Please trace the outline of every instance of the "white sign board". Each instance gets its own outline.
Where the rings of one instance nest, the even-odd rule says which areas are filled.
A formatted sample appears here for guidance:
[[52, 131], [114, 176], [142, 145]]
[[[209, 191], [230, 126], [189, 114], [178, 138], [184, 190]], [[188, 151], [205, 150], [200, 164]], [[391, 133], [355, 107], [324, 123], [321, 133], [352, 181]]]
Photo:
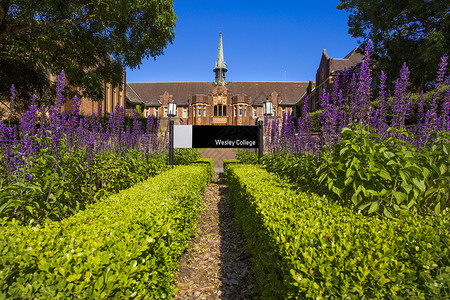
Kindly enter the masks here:
[[174, 140], [174, 148], [192, 148], [192, 125], [174, 125], [174, 132], [173, 136]]

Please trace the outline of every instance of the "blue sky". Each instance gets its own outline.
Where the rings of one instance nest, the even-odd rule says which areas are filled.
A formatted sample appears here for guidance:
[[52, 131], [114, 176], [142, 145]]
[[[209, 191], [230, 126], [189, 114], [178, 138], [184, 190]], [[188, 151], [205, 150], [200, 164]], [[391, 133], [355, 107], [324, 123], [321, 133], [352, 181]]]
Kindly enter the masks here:
[[315, 80], [315, 74], [320, 61], [322, 50], [326, 49], [329, 56], [335, 58], [342, 58], [358, 45], [358, 41], [348, 34], [348, 12], [337, 10], [338, 0], [306, 1], [224, 0], [220, 1], [206, 0], [174, 0], [174, 10], [178, 17], [175, 30], [176, 36], [173, 43], [168, 45], [162, 56], [157, 57], [156, 61], [151, 58], [143, 62], [139, 69], [127, 70], [127, 82], [169, 82], [192, 81], [214, 81], [213, 69], [217, 56], [220, 27], [222, 28], [224, 55], [228, 70], [227, 81], [304, 81]]

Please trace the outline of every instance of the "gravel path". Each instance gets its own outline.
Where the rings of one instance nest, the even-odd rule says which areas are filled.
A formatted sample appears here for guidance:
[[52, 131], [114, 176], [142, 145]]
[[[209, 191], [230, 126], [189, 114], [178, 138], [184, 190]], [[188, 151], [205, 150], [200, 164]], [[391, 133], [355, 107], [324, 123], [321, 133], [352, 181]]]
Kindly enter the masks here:
[[184, 254], [180, 260], [180, 269], [175, 283], [179, 288], [174, 299], [252, 299], [252, 287], [248, 271], [250, 267], [249, 258], [243, 248], [244, 242], [240, 232], [234, 223], [234, 216], [228, 201], [228, 192], [227, 187], [221, 175], [215, 174], [212, 182], [208, 185], [204, 194], [204, 200], [206, 204], [205, 210], [200, 214], [197, 235], [190, 243], [192, 249]]

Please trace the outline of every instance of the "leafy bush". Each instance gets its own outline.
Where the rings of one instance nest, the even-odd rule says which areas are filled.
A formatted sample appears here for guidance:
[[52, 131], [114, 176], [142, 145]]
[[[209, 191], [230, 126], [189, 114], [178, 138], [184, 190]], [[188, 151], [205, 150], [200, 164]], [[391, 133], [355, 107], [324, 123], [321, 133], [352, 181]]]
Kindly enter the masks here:
[[214, 165], [214, 159], [212, 158], [201, 158], [194, 162], [194, 164], [205, 164], [208, 166], [209, 180], [211, 180], [215, 172]]
[[178, 149], [174, 149], [174, 154], [173, 159], [175, 165], [187, 165], [192, 163], [196, 161], [200, 158], [200, 153], [198, 149], [192, 148], [182, 148]]
[[439, 137], [435, 139], [419, 151], [410, 143], [396, 136], [407, 135], [411, 141], [413, 137], [406, 132], [392, 129], [388, 131], [394, 134], [383, 140], [376, 134], [357, 127], [354, 131], [347, 127], [342, 130], [341, 142], [333, 144], [329, 152], [327, 148], [322, 152], [321, 163], [317, 171], [320, 183], [326, 186], [331, 196], [342, 203], [354, 205], [356, 209], [363, 210], [369, 213], [381, 213], [388, 217], [397, 217], [403, 212], [435, 213], [439, 214], [442, 209], [449, 207], [450, 193], [450, 136], [442, 132]]
[[[91, 203], [112, 192], [117, 192], [158, 173], [165, 168], [163, 156], [165, 151], [167, 135], [160, 135], [159, 120], [152, 117], [145, 119], [139, 119], [136, 113], [133, 118], [125, 117], [123, 107], [117, 105], [107, 118], [101, 118], [100, 114], [80, 117], [79, 112], [81, 102], [74, 96], [72, 111], [62, 111], [64, 99], [63, 93], [65, 80], [64, 71], [57, 78], [57, 94], [56, 105], [46, 111], [44, 106], [38, 109], [35, 96], [31, 98], [29, 109], [19, 117], [19, 126], [6, 125], [0, 119], [0, 217], [17, 218], [26, 223], [31, 220], [39, 222], [45, 219], [60, 220], [75, 213], [87, 204]], [[12, 86], [11, 103], [17, 94]]]
[[322, 110], [318, 110], [311, 113], [311, 131], [314, 132], [319, 132], [321, 127], [320, 118], [319, 118], [322, 113]]
[[235, 164], [239, 164], [239, 161], [236, 159], [225, 159], [223, 160], [223, 164], [224, 172], [228, 167], [230, 165]]
[[167, 168], [164, 155], [156, 154], [152, 156], [146, 155], [137, 150], [128, 150], [121, 153], [115, 152], [104, 152], [92, 158], [90, 164], [86, 164], [89, 154], [85, 151], [75, 149], [69, 152], [61, 140], [61, 155], [56, 159], [54, 155], [46, 149], [41, 149], [39, 153], [39, 159], [28, 166], [19, 168], [17, 173], [18, 181], [8, 184], [4, 177], [0, 192], [0, 217], [15, 218], [26, 224], [31, 220], [40, 222], [47, 218], [54, 220], [59, 220], [74, 214], [85, 207], [88, 203], [93, 203], [111, 193], [116, 193], [161, 172]]
[[272, 172], [289, 181], [296, 184], [304, 191], [318, 191], [318, 177], [316, 174], [317, 158], [313, 155], [309, 155], [298, 153], [287, 154], [277, 153], [279, 154], [264, 155], [262, 159], [262, 164], [267, 171]]
[[410, 215], [394, 220], [363, 216], [322, 196], [298, 191], [292, 184], [288, 184], [274, 174], [269, 173], [260, 167], [252, 165], [226, 164], [225, 173], [229, 187], [230, 201], [234, 209], [237, 222], [242, 229], [247, 242], [246, 249], [252, 257], [252, 270], [257, 297], [264, 299], [327, 299], [444, 299], [450, 296], [450, 267], [449, 254], [450, 213], [447, 209], [439, 217]]
[[240, 162], [246, 164], [258, 164], [258, 155], [255, 151], [247, 149], [238, 149], [237, 153], [236, 154], [236, 159]]
[[17, 220], [9, 221], [5, 218], [1, 220], [0, 239], [0, 299], [109, 299], [113, 298], [122, 299], [134, 298], [139, 299], [153, 299], [172, 298], [174, 287], [172, 283], [178, 267], [178, 257], [188, 248], [188, 242], [196, 229], [198, 211], [202, 206], [202, 194], [207, 183], [208, 173], [206, 166], [196, 165], [194, 166], [179, 166], [92, 205], [75, 215], [60, 222], [48, 221], [44, 224], [36, 226], [21, 226]]

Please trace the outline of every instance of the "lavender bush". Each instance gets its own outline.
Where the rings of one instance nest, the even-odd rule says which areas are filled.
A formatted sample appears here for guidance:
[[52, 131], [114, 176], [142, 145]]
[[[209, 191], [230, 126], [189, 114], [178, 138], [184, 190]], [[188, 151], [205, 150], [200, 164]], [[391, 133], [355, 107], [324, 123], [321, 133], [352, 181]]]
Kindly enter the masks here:
[[[89, 116], [80, 116], [79, 111], [81, 100], [73, 98], [73, 109], [69, 112], [62, 111], [65, 78], [63, 72], [57, 77], [57, 96], [56, 105], [51, 107], [47, 113], [44, 107], [38, 108], [34, 96], [27, 111], [21, 115], [18, 126], [8, 126], [0, 120], [0, 217], [16, 218], [26, 222], [33, 220], [39, 222], [46, 218], [58, 220], [75, 213], [89, 203], [96, 201], [105, 195], [126, 188], [159, 172], [167, 166], [165, 153], [167, 143], [161, 136], [158, 120], [151, 116], [147, 119], [146, 130], [142, 131], [142, 125], [135, 113], [132, 126], [124, 126], [124, 109], [117, 104], [114, 112], [109, 115], [105, 127], [101, 123], [100, 113]], [[15, 90], [10, 98], [14, 102]]]
[[[315, 137], [309, 132], [311, 116], [306, 110], [307, 105], [306, 100], [295, 133], [291, 128], [291, 118], [285, 115], [280, 126], [275, 121], [265, 126], [267, 135], [265, 146], [269, 154], [263, 160], [267, 168], [285, 176], [307, 189], [326, 194], [330, 197], [368, 213], [382, 214], [388, 217], [397, 217], [404, 213], [437, 214], [450, 205], [450, 96], [449, 75], [447, 75], [447, 57], [442, 58], [434, 90], [424, 95], [415, 96], [408, 91], [409, 79], [409, 71], [405, 63], [401, 69], [399, 78], [395, 82], [395, 89], [392, 95], [388, 94], [386, 86], [387, 77], [382, 71], [376, 88], [372, 77], [370, 67], [370, 43], [368, 43], [359, 73], [352, 76], [346, 71], [336, 77], [331, 93], [323, 93], [320, 97], [321, 106], [319, 135]], [[316, 164], [310, 158], [314, 153], [316, 157]], [[414, 124], [407, 124], [407, 120], [414, 120]], [[312, 168], [317, 172], [308, 172]]]

